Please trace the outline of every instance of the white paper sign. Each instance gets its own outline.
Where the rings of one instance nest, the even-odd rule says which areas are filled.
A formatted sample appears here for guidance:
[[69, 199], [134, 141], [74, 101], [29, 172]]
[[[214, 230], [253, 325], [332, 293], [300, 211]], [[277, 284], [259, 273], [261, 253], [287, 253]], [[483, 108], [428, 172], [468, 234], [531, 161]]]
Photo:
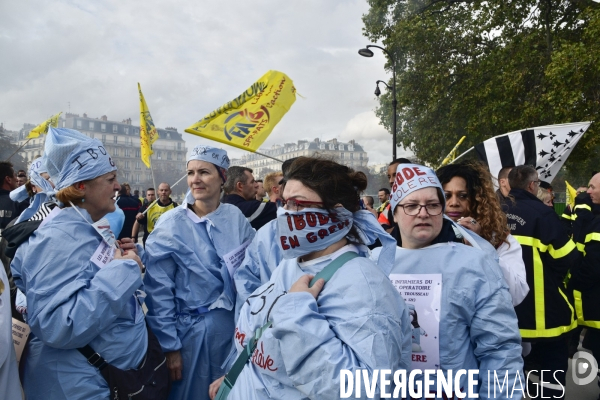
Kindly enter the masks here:
[[393, 284], [405, 301], [408, 308], [412, 326], [412, 369], [440, 369], [439, 346], [439, 329], [442, 288], [442, 274], [390, 274], [390, 278]]
[[240, 246], [232, 251], [224, 255], [223, 259], [224, 259], [226, 265], [230, 275], [232, 279], [235, 272], [240, 265], [244, 259], [245, 253], [246, 248], [248, 247], [252, 240], [248, 240]]
[[91, 261], [100, 268], [104, 267], [108, 263], [113, 260], [116, 248], [109, 246], [103, 239], [100, 244], [96, 250], [91, 258]]
[[15, 349], [17, 362], [19, 362], [25, 346], [28, 337], [30, 333], [30, 327], [25, 323], [12, 318], [12, 332], [13, 342]]

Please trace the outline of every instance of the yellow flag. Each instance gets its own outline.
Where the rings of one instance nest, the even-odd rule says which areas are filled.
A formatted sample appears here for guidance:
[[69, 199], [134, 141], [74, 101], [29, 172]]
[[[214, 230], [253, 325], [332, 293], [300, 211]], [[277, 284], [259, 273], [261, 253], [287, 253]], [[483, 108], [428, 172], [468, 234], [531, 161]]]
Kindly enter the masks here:
[[455, 160], [457, 151], [459, 146], [460, 146], [466, 137], [467, 136], [462, 136], [461, 138], [455, 146], [450, 152], [444, 159], [441, 164], [438, 168], [439, 168], [453, 162]]
[[152, 144], [157, 140], [159, 136], [149, 111], [142, 92], [140, 84], [138, 82], [138, 86], [140, 101], [140, 136], [141, 158], [145, 165], [149, 168], [151, 168], [150, 157], [153, 153]]
[[26, 139], [38, 138], [41, 134], [47, 134], [49, 126], [58, 127], [59, 116], [63, 113], [59, 111], [59, 113], [53, 116], [39, 125], [32, 129]]
[[253, 152], [257, 150], [296, 100], [296, 91], [291, 79], [282, 72], [270, 70], [238, 97], [220, 107], [206, 116], [202, 119], [185, 130], [186, 132]]
[[565, 181], [566, 187], [566, 204], [570, 206], [572, 211], [575, 205], [575, 198], [577, 194], [577, 193], [576, 189], [571, 186], [567, 181]]

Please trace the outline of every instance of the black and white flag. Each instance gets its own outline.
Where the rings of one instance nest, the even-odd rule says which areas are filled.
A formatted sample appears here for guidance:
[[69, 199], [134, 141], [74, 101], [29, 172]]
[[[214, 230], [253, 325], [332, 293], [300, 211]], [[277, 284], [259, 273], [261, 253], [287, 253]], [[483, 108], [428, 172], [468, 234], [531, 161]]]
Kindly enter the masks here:
[[488, 164], [491, 174], [496, 178], [501, 168], [508, 166], [531, 165], [537, 169], [540, 180], [550, 183], [564, 163], [579, 140], [592, 122], [581, 122], [537, 127], [509, 133], [491, 138], [475, 146], [476, 153], [480, 160]]

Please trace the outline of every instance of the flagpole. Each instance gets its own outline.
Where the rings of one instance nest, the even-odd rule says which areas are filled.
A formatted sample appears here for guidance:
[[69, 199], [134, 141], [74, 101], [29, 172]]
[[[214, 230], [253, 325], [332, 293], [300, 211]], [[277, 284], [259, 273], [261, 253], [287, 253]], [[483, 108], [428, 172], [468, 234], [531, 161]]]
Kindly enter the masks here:
[[7, 161], [9, 161], [12, 156], [13, 156], [25, 146], [32, 138], [29, 138], [27, 141], [14, 152], [8, 157]]
[[474, 149], [474, 147], [472, 147], [457, 157], [451, 162], [448, 164], [452, 164], [453, 163], [460, 158], [470, 151]]
[[[158, 198], [152, 202], [146, 209], [142, 214], [146, 214], [147, 212], [150, 208], [152, 206], [158, 201]], [[180, 182], [185, 178], [187, 177], [187, 172], [186, 174], [182, 176], [179, 180], [172, 185], [171, 184], [171, 188], [172, 188]]]
[[254, 153], [264, 157], [272, 159], [277, 161], [283, 163], [283, 160], [278, 159], [262, 153], [258, 152], [252, 152]]

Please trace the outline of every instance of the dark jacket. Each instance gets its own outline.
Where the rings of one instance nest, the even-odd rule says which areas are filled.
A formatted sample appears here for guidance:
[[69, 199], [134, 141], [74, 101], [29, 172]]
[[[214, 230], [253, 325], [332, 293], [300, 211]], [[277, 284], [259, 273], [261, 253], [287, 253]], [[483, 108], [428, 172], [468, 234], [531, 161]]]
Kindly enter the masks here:
[[277, 214], [277, 207], [276, 203], [268, 202], [263, 202], [256, 200], [246, 200], [242, 197], [236, 194], [231, 194], [223, 197], [222, 202], [234, 205], [239, 208], [250, 223], [254, 229], [258, 230], [268, 222], [276, 218]]
[[137, 197], [124, 195], [118, 197], [116, 202], [120, 209], [124, 212], [125, 218], [123, 226], [118, 238], [119, 240], [125, 238], [130, 238], [132, 233], [133, 226], [136, 220], [136, 214], [140, 211], [141, 203]]
[[574, 242], [570, 239], [553, 208], [544, 205], [536, 196], [522, 189], [512, 189], [510, 193], [515, 199], [514, 203], [510, 201], [506, 203], [508, 224], [511, 233], [522, 246], [522, 253], [527, 275], [527, 282], [531, 290], [521, 304], [515, 307], [522, 338], [526, 340], [534, 340], [556, 338], [572, 330], [576, 325], [572, 310], [572, 303], [567, 296], [567, 292], [564, 282], [570, 268], [579, 258]]
[[18, 217], [19, 214], [18, 211], [20, 209], [18, 203], [10, 199], [10, 192], [4, 189], [0, 189], [0, 230], [5, 229], [9, 222]]

